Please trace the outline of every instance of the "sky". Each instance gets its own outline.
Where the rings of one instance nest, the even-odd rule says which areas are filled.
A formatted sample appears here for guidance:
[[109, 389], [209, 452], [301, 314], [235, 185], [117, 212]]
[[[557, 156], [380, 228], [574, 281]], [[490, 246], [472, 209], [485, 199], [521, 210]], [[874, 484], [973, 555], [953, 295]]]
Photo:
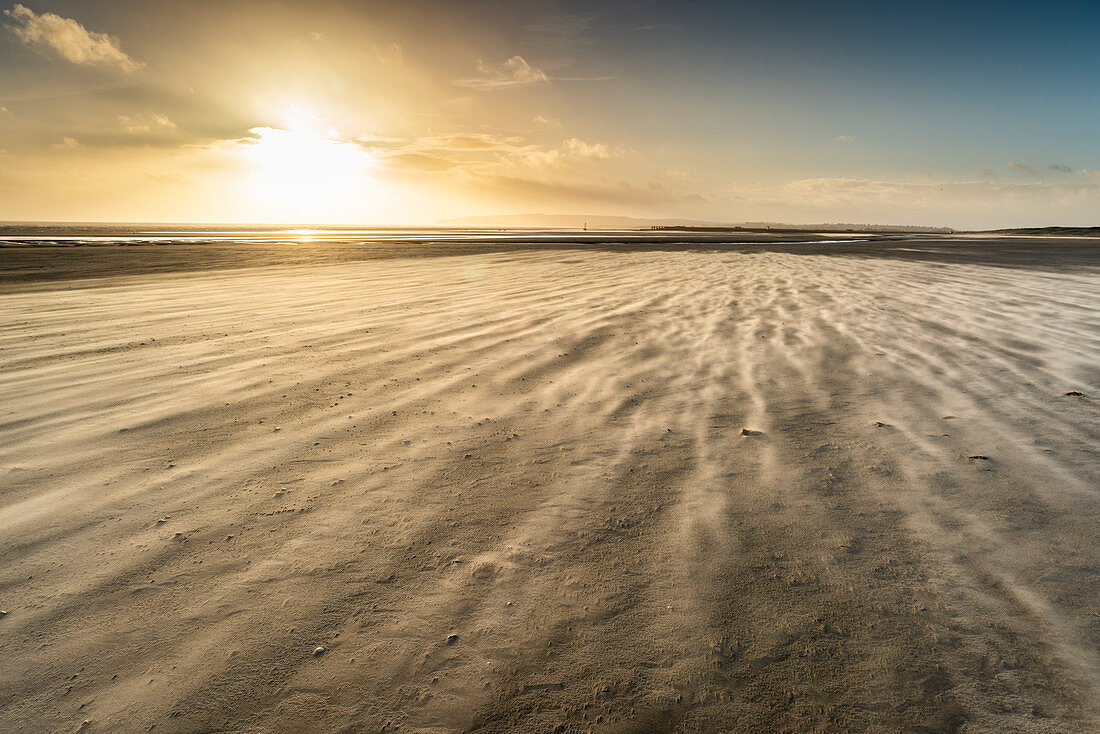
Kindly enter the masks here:
[[984, 228], [1053, 225], [1100, 225], [1100, 8], [1095, 2], [601, 2], [419, 2], [354, 2], [31, 0], [9, 5], [0, 0], [0, 220], [430, 224], [453, 217], [534, 213], [578, 213], [727, 222], [847, 222]]

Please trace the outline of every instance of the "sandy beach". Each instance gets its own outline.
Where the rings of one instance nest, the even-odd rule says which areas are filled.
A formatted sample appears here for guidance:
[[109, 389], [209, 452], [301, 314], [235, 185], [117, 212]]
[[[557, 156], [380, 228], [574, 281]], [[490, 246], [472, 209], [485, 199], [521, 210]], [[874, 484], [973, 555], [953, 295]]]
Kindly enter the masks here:
[[723, 246], [715, 242], [481, 244], [363, 248], [206, 245], [0, 248], [0, 657], [0, 730], [15, 732], [646, 732], [663, 731], [1086, 732], [1100, 729], [1100, 245], [1085, 240], [923, 238], [837, 244]]

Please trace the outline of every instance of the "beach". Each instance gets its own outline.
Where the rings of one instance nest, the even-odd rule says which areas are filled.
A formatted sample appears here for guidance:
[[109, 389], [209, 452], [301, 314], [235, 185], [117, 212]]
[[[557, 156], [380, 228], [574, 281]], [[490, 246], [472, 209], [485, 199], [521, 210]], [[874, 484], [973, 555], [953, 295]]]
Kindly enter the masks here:
[[666, 235], [527, 239], [295, 244], [212, 242], [62, 247], [24, 241], [0, 247], [0, 685], [0, 729], [30, 732], [638, 732], [665, 731], [1088, 732], [1100, 728], [1100, 411], [1100, 242], [1080, 239], [901, 237], [819, 241]]

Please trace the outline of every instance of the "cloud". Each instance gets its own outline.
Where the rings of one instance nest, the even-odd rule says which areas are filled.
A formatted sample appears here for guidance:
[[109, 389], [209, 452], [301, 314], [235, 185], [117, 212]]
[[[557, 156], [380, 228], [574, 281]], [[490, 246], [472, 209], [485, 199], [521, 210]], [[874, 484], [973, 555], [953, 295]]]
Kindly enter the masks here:
[[552, 127], [561, 127], [562, 125], [561, 121], [556, 119], [545, 116], [541, 114], [537, 114], [532, 120], [532, 124], [539, 128]]
[[589, 143], [575, 137], [564, 140], [559, 148], [550, 148], [529, 143], [517, 136], [503, 136], [480, 133], [462, 133], [458, 134], [405, 138], [360, 138], [354, 142], [362, 148], [380, 156], [397, 168], [403, 161], [414, 161], [417, 169], [423, 169], [426, 155], [433, 158], [432, 167], [436, 169], [445, 167], [437, 160], [449, 160], [455, 165], [482, 169], [525, 168], [562, 168], [580, 162], [605, 160], [622, 157], [628, 153], [628, 149], [599, 142]]
[[524, 146], [521, 138], [510, 136], [501, 136], [479, 133], [460, 133], [447, 135], [415, 137], [363, 138], [357, 140], [362, 147], [375, 151], [397, 151], [404, 152], [417, 151], [421, 152], [428, 151], [472, 152], [496, 151], [512, 153], [529, 150], [530, 146]]
[[149, 116], [133, 115], [119, 115], [117, 119], [125, 132], [133, 134], [149, 132], [155, 130], [169, 130], [178, 127], [166, 115], [160, 114], [153, 114]]
[[79, 142], [74, 138], [68, 136], [64, 136], [61, 141], [52, 145], [53, 148], [58, 149], [71, 150], [79, 147]]
[[665, 171], [665, 175], [669, 180], [681, 183], [698, 183], [698, 179], [687, 172], [675, 169], [670, 169]]
[[454, 169], [460, 166], [459, 162], [443, 156], [417, 152], [399, 152], [388, 156], [383, 160], [388, 168], [407, 173], [432, 173]]
[[501, 161], [515, 168], [538, 169], [566, 169], [575, 167], [575, 164], [619, 158], [627, 154], [628, 149], [603, 143], [588, 143], [575, 137], [564, 140], [560, 148], [545, 148], [541, 146], [528, 146], [510, 160]]
[[77, 21], [51, 13], [38, 14], [21, 4], [16, 4], [12, 9], [3, 11], [13, 21], [10, 26], [15, 35], [28, 46], [43, 54], [53, 53], [74, 64], [112, 68], [124, 72], [134, 72], [145, 65], [133, 59], [121, 50], [116, 39], [106, 34], [87, 30]]
[[1029, 165], [1010, 161], [1008, 164], [1009, 169], [1033, 178], [1039, 178], [1039, 173], [1035, 168]]
[[832, 139], [837, 142], [845, 143], [849, 143], [854, 141], [854, 137], [847, 135], [838, 135]]
[[1048, 170], [1055, 172], [1061, 173], [1070, 174], [1074, 173], [1074, 169], [1069, 166], [1062, 164], [1051, 164], [1047, 166]]
[[380, 45], [375, 45], [373, 49], [375, 56], [380, 63], [387, 66], [404, 64], [404, 50], [402, 46], [395, 42], [392, 42]]
[[476, 67], [481, 77], [458, 80], [455, 84], [480, 90], [487, 91], [548, 82], [549, 78], [544, 71], [529, 64], [522, 56], [517, 55], [512, 57], [500, 65], [489, 65], [479, 60]]
[[588, 159], [608, 159], [622, 157], [627, 151], [623, 148], [610, 146], [604, 143], [596, 143], [590, 144], [577, 138], [569, 138], [563, 142], [563, 150], [567, 153]]
[[978, 209], [1001, 215], [1008, 206], [1022, 210], [1030, 208], [1050, 211], [1100, 203], [1100, 172], [1083, 170], [1075, 172], [1071, 178], [1055, 182], [1004, 183], [995, 181], [953, 181], [907, 182], [838, 178], [821, 178], [797, 180], [778, 186], [742, 186], [731, 189], [729, 193], [738, 201], [773, 207], [794, 207], [850, 217], [855, 212], [907, 211], [911, 213], [932, 212], [939, 214], [954, 213], [969, 216]]

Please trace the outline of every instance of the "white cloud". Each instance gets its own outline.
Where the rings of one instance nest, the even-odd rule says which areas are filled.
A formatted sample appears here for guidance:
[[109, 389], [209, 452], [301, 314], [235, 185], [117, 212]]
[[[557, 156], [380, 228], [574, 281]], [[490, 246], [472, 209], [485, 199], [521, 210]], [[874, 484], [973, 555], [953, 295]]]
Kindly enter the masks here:
[[79, 147], [79, 142], [74, 138], [66, 136], [58, 143], [53, 144], [52, 147], [56, 149], [60, 149], [71, 150]]
[[533, 118], [532, 123], [537, 127], [543, 128], [546, 127], [561, 127], [562, 125], [561, 121], [556, 119], [545, 116], [540, 113]]
[[11, 29], [20, 40], [41, 53], [53, 53], [74, 64], [107, 67], [130, 73], [143, 67], [142, 63], [133, 59], [120, 49], [117, 39], [106, 34], [87, 30], [77, 21], [51, 13], [38, 14], [21, 4], [17, 4], [10, 10], [5, 10], [4, 14], [12, 19]]
[[123, 130], [129, 133], [144, 133], [159, 129], [161, 130], [174, 129], [178, 126], [163, 114], [152, 114], [151, 116], [133, 115], [119, 115], [117, 119]]
[[849, 143], [854, 141], [854, 137], [847, 135], [838, 135], [832, 139], [837, 142], [845, 143]]
[[675, 169], [670, 169], [665, 171], [665, 176], [670, 180], [680, 183], [697, 183], [699, 180], [687, 172]]
[[510, 58], [501, 65], [489, 65], [479, 60], [476, 67], [481, 77], [459, 80], [454, 83], [458, 85], [486, 91], [548, 82], [549, 78], [544, 71], [531, 65], [521, 56], [517, 55]]
[[498, 175], [519, 176], [533, 171], [563, 173], [582, 164], [622, 157], [628, 153], [629, 149], [604, 143], [589, 143], [575, 137], [563, 140], [560, 147], [551, 148], [531, 143], [523, 138], [515, 136], [503, 136], [481, 133], [458, 133], [457, 134], [406, 138], [358, 138], [355, 143], [377, 157], [380, 163], [392, 169], [416, 171], [453, 169], [462, 171], [470, 175]]
[[624, 148], [610, 146], [604, 143], [594, 143], [590, 144], [577, 138], [569, 138], [563, 142], [563, 150], [567, 153], [587, 159], [608, 159], [621, 157], [627, 152]]

